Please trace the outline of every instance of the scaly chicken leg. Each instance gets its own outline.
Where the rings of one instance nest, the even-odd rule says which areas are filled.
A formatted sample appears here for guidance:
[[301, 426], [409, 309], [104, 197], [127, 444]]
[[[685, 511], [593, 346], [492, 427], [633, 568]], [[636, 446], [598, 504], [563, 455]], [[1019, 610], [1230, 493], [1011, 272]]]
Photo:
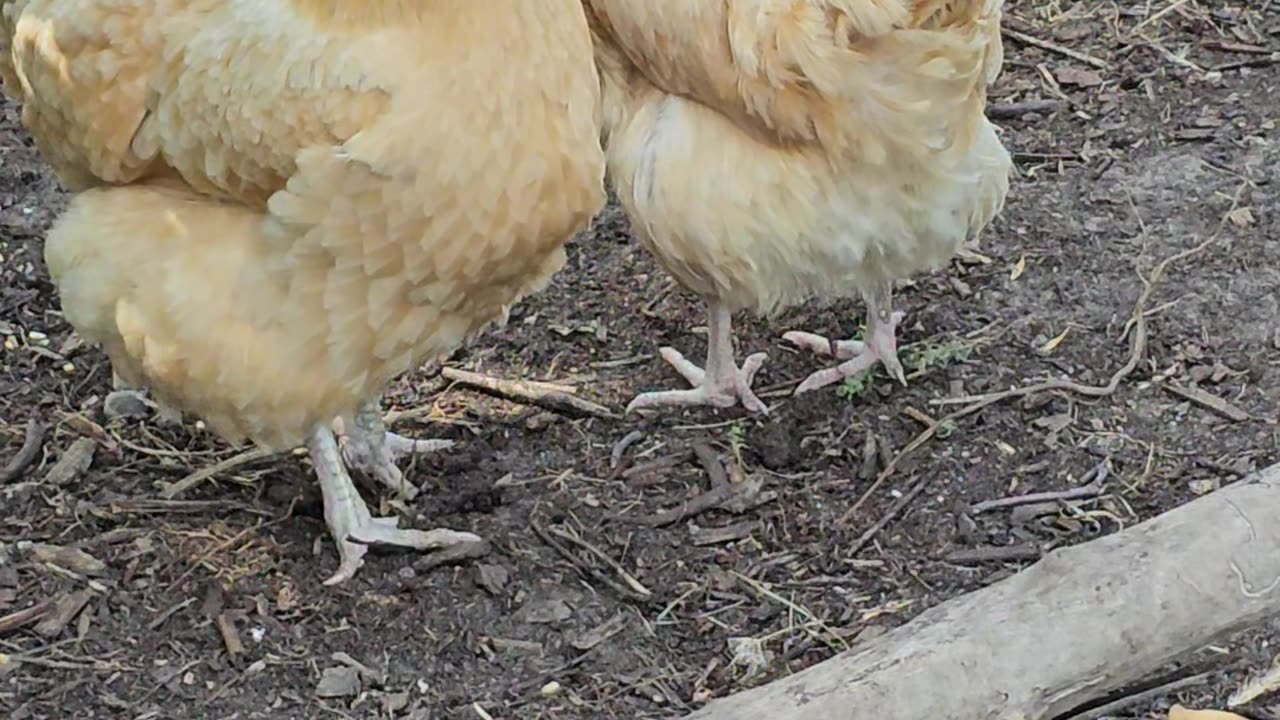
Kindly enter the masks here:
[[643, 393], [635, 397], [627, 406], [626, 411], [665, 405], [706, 405], [725, 408], [740, 403], [750, 412], [767, 412], [767, 407], [754, 393], [751, 388], [754, 377], [767, 359], [767, 353], [756, 353], [746, 358], [740, 369], [735, 362], [733, 348], [730, 311], [723, 303], [711, 302], [708, 306], [708, 347], [705, 371], [688, 360], [674, 348], [664, 347], [659, 350], [664, 360], [671, 365], [692, 385], [692, 389]]
[[799, 385], [793, 394], [799, 394], [827, 386], [868, 370], [877, 362], [882, 362], [890, 376], [906, 386], [905, 372], [897, 356], [896, 329], [905, 313], [892, 311], [892, 287], [888, 282], [863, 295], [867, 305], [867, 331], [865, 341], [851, 340], [834, 342], [825, 337], [811, 333], [795, 331], [785, 333], [783, 337], [787, 341], [821, 355], [833, 356], [846, 361], [835, 367], [815, 372]]
[[452, 440], [416, 440], [387, 431], [383, 422], [378, 399], [360, 404], [349, 429], [341, 419], [335, 421], [342, 456], [348, 466], [362, 471], [375, 480], [396, 492], [405, 500], [412, 500], [418, 493], [418, 488], [405, 480], [402, 472], [396, 463], [399, 459], [412, 454], [425, 454], [444, 450], [455, 446]]
[[326, 523], [337, 545], [340, 561], [337, 571], [325, 581], [324, 585], [335, 585], [350, 579], [361, 566], [369, 544], [386, 544], [421, 550], [432, 550], [482, 540], [474, 534], [444, 529], [426, 531], [398, 528], [396, 517], [373, 517], [348, 473], [332, 431], [327, 427], [319, 426], [308, 435], [307, 447], [321, 485]]

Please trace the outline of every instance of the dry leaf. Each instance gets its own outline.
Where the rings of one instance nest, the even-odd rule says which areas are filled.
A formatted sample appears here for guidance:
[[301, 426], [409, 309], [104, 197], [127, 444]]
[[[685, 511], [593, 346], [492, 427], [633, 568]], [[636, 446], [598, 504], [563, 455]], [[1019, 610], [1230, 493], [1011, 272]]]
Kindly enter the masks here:
[[1015, 281], [1024, 274], [1026, 267], [1026, 257], [1024, 253], [1019, 259], [1015, 265], [1011, 273], [1010, 278], [1011, 281]]
[[1045, 355], [1051, 354], [1053, 352], [1058, 348], [1068, 335], [1070, 330], [1070, 326], [1063, 330], [1064, 331], [1047, 342], [1039, 349], [1040, 354]]
[[1238, 207], [1229, 213], [1228, 217], [1231, 222], [1237, 226], [1243, 228], [1249, 227], [1255, 224], [1256, 219], [1251, 208], [1247, 207]]
[[1169, 720], [1245, 720], [1247, 719], [1233, 713], [1211, 710], [1189, 710], [1180, 705], [1175, 705], [1170, 709]]

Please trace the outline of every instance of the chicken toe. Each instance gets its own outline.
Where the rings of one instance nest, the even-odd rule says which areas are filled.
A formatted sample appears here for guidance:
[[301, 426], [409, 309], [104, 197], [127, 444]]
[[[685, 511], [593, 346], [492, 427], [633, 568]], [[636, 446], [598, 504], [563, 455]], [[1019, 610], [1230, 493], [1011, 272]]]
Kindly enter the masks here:
[[756, 353], [746, 358], [740, 368], [734, 358], [730, 328], [731, 316], [726, 308], [713, 304], [710, 309], [708, 349], [706, 369], [701, 368], [673, 348], [663, 347], [660, 352], [664, 360], [676, 369], [691, 385], [692, 389], [651, 392], [638, 395], [627, 405], [626, 412], [662, 406], [691, 406], [700, 405], [727, 408], [740, 403], [750, 412], [767, 412], [768, 408], [755, 394], [752, 388], [755, 376], [767, 360], [767, 353]]
[[426, 531], [398, 528], [395, 517], [374, 517], [349, 476], [332, 431], [325, 426], [313, 431], [308, 439], [307, 446], [321, 484], [326, 523], [337, 545], [340, 560], [338, 569], [323, 584], [332, 586], [349, 580], [363, 564], [369, 546], [373, 544], [393, 545], [418, 550], [432, 550], [458, 544], [480, 542], [481, 538], [473, 534], [445, 529]]
[[383, 423], [377, 402], [366, 402], [359, 407], [350, 428], [338, 420], [341, 453], [348, 467], [359, 470], [378, 482], [394, 491], [404, 500], [412, 500], [418, 493], [418, 488], [406, 480], [396, 461], [413, 454], [425, 454], [450, 448], [455, 444], [449, 440], [421, 440], [409, 438], [387, 431]]
[[832, 356], [845, 361], [837, 366], [814, 372], [799, 385], [793, 393], [797, 395], [827, 386], [862, 373], [872, 368], [878, 362], [882, 363], [890, 377], [906, 385], [905, 373], [897, 354], [896, 328], [905, 316], [902, 312], [885, 313], [883, 317], [872, 306], [865, 340], [832, 341], [820, 335], [797, 331], [785, 333], [783, 339], [793, 344], [822, 356]]

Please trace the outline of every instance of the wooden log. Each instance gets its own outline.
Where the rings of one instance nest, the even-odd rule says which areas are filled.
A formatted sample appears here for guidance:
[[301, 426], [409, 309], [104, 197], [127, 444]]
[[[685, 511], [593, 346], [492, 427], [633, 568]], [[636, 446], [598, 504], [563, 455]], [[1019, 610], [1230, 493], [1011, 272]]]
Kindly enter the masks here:
[[925, 611], [909, 623], [796, 674], [714, 701], [685, 718], [689, 720], [854, 720], [1048, 720], [1134, 683], [1167, 663], [1280, 613], [1280, 464], [1121, 532], [1077, 546], [1056, 550], [1018, 575]]

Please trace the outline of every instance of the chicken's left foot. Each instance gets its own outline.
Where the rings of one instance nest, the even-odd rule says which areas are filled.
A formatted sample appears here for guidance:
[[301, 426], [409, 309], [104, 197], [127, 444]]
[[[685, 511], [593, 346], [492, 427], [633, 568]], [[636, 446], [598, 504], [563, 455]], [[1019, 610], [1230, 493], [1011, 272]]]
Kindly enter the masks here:
[[480, 542], [481, 538], [471, 533], [442, 529], [426, 531], [398, 528], [396, 517], [373, 517], [347, 471], [332, 431], [324, 426], [315, 429], [308, 438], [307, 447], [321, 485], [326, 523], [337, 545], [340, 561], [337, 571], [324, 581], [324, 585], [336, 585], [350, 579], [363, 564], [369, 545], [380, 544], [399, 546], [417, 550], [434, 550], [457, 545]]
[[412, 500], [418, 493], [418, 488], [405, 479], [397, 461], [409, 455], [433, 453], [453, 447], [454, 442], [450, 440], [417, 440], [386, 431], [377, 402], [368, 402], [359, 407], [349, 429], [342, 421], [337, 422], [342, 455], [349, 467], [360, 470], [373, 479], [396, 492], [405, 500]]
[[877, 362], [881, 362], [890, 376], [906, 385], [905, 374], [897, 355], [896, 340], [896, 328], [904, 317], [903, 312], [893, 312], [886, 322], [878, 322], [873, 318], [868, 324], [867, 335], [865, 341], [849, 340], [834, 342], [825, 337], [811, 333], [796, 331], [785, 333], [783, 337], [786, 341], [820, 355], [831, 356], [847, 361], [835, 367], [817, 371], [804, 380], [794, 391], [796, 395], [827, 386], [862, 373], [873, 367]]

